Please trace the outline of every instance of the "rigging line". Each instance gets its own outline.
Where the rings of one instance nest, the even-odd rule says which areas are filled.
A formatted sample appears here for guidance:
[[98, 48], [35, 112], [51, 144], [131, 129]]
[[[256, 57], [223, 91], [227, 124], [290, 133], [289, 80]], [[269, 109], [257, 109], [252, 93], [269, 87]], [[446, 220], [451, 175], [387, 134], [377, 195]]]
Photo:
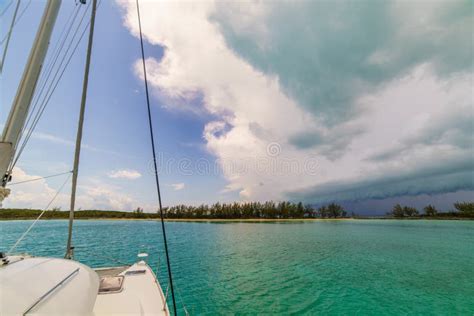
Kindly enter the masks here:
[[[68, 20], [65, 24], [70, 26], [67, 28], [63, 28], [63, 31], [60, 36], [54, 51], [53, 57], [50, 59], [46, 68], [46, 75], [42, 74], [41, 79], [39, 93], [35, 93], [33, 101], [33, 107], [28, 116], [21, 133], [22, 136], [29, 125], [40, 99], [46, 86], [50, 76], [56, 64], [60, 54], [68, 37], [78, 15], [80, 6], [76, 6], [69, 16]], [[67, 29], [66, 35], [63, 39], [63, 35]], [[74, 16], [73, 20], [70, 19]]]
[[[76, 7], [71, 12], [65, 25], [69, 27], [64, 27], [60, 36], [59, 36], [54, 49], [53, 57], [48, 59], [48, 64], [45, 71], [42, 73], [40, 86], [41, 85], [40, 93], [35, 92], [35, 98], [33, 102], [36, 103], [39, 101], [37, 100], [41, 95], [43, 90], [47, 83], [46, 82], [49, 78], [53, 69], [66, 42], [72, 28], [79, 13], [81, 7], [76, 5]], [[78, 28], [81, 27], [79, 23]], [[85, 11], [83, 17], [83, 19], [85, 15]]]
[[[79, 10], [77, 10], [74, 19], [73, 23], [71, 23], [68, 29], [68, 33], [63, 42], [60, 46], [57, 55], [54, 57], [51, 67], [48, 71], [48, 74], [46, 75], [46, 79], [42, 80], [42, 85], [35, 97], [33, 105], [33, 109], [28, 117], [27, 123], [25, 125], [25, 129], [34, 115], [33, 123], [31, 123], [31, 126], [35, 126], [35, 121], [39, 121], [39, 114], [43, 106], [46, 106], [44, 101], [48, 98], [48, 95], [66, 58], [73, 43], [76, 37], [87, 13], [87, 8], [83, 14], [78, 26], [75, 31], [61, 60], [58, 66], [45, 94], [42, 99], [44, 89], [48, 85], [48, 81], [56, 63], [60, 53], [61, 49], [63, 48], [74, 22]], [[34, 114], [33, 114], [39, 103], [40, 105], [39, 110]], [[35, 128], [29, 127], [28, 130], [31, 130]], [[58, 81], [61, 79], [59, 77]]]
[[[19, 22], [30, 5], [32, 1], [33, 0], [29, 0], [29, 1], [24, 8], [23, 8], [18, 17], [15, 21], [13, 25], [14, 28], [17, 24]], [[5, 35], [0, 43], [0, 46], [2, 46], [7, 38], [7, 35]]]
[[13, 2], [13, 0], [11, 0], [8, 4], [0, 14], [0, 17], [4, 17], [3, 16], [7, 11]]
[[164, 219], [162, 203], [160, 188], [156, 158], [155, 143], [152, 123], [150, 102], [149, 97], [147, 77], [146, 66], [142, 33], [140, 12], [138, 0], [136, 0], [137, 12], [139, 28], [141, 50], [141, 54], [143, 66], [144, 79], [146, 95], [148, 118], [150, 136], [153, 158], [155, 177], [156, 187], [159, 205], [161, 224], [165, 251], [168, 271], [168, 275], [170, 284], [173, 305], [174, 315], [177, 315], [175, 296], [174, 292], [171, 268], [168, 249]]
[[22, 0], [18, 0], [12, 19], [9, 30], [7, 34], [7, 37], [5, 46], [2, 54], [2, 58], [0, 62], [0, 75], [3, 71], [3, 67], [6, 57], [11, 36], [15, 22], [19, 7], [20, 7], [21, 1]]
[[[14, 160], [10, 165], [8, 169], [10, 172], [16, 164], [20, 157], [27, 143], [31, 137], [33, 130], [36, 126], [39, 120], [54, 92], [58, 85], [60, 80], [64, 74], [66, 69], [75, 53], [84, 35], [87, 30], [90, 23], [90, 19], [80, 36], [70, 56], [62, 70], [62, 71], [55, 84], [52, 90], [44, 104], [43, 108], [41, 110], [41, 114], [36, 118], [35, 116], [35, 122], [31, 125], [33, 125], [32, 130], [31, 127], [21, 146]], [[97, 10], [101, 6], [102, 0], [100, 0], [97, 6]]]
[[94, 252], [94, 249], [90, 249], [90, 247], [76, 246], [74, 248], [74, 252], [77, 253], [83, 250], [84, 249], [86, 249], [89, 254], [92, 253], [95, 257], [112, 261], [113, 262], [119, 264], [123, 266], [131, 266], [131, 264], [109, 256], [103, 254], [103, 251], [100, 251], [100, 253], [96, 252]]
[[7, 253], [10, 254], [27, 235], [39, 220], [48, 209], [60, 193], [66, 184], [69, 180], [71, 176], [71, 173], [66, 179], [64, 182], [57, 191], [53, 198], [52, 198], [43, 210], [35, 220], [29, 227], [21, 236], [9, 250]]
[[179, 298], [183, 309], [185, 313], [185, 315], [189, 315], [189, 313], [185, 305], [183, 297], [181, 292], [178, 286], [176, 287], [177, 293]]
[[16, 182], [7, 185], [10, 186], [26, 183], [31, 182], [32, 182], [44, 179], [55, 177], [71, 173], [73, 171], [68, 171], [66, 172], [60, 173], [52, 175], [41, 177], [39, 177], [27, 180]]
[[[54, 49], [53, 50], [55, 53], [53, 55], [59, 54], [59, 51], [63, 48], [58, 46], [60, 46], [61, 38], [64, 42], [69, 35], [70, 29], [72, 25], [68, 28], [64, 27], [61, 32], [59, 36]], [[65, 26], [67, 25], [74, 24], [79, 10], [80, 10], [82, 6], [78, 6], [77, 3], [74, 8], [70, 13], [65, 23], [64, 22]], [[52, 62], [50, 58], [48, 65], [48, 69], [51, 66]], [[66, 34], [64, 33], [67, 33], [65, 37], [62, 37]], [[72, 20], [70, 19], [73, 18]]]
[[[21, 153], [26, 145], [43, 112], [56, 88], [65, 71], [81, 40], [85, 33], [90, 22], [86, 25], [81, 35], [63, 69], [55, 84], [51, 92], [51, 89], [58, 74], [71, 47], [76, 37], [84, 19], [87, 12], [87, 8], [84, 12], [79, 24], [74, 33], [66, 51], [62, 58], [59, 66], [55, 73], [47, 90], [46, 94], [41, 102], [40, 108], [35, 115], [28, 132], [22, 143], [20, 147], [19, 153]], [[37, 97], [34, 105], [32, 109], [35, 109], [39, 101]], [[41, 88], [41, 92], [42, 92], [47, 83], [46, 80]], [[17, 157], [15, 162], [11, 164], [10, 170], [12, 169], [19, 157]], [[28, 120], [30, 120], [30, 116]]]
[[[46, 83], [55, 65], [63, 47], [66, 41], [69, 36], [71, 28], [74, 24], [79, 12], [80, 7], [76, 5], [76, 6], [69, 16], [65, 24], [70, 26], [63, 28], [54, 49], [53, 57], [49, 58], [47, 66], [45, 68], [45, 72], [42, 73], [40, 80], [41, 92], [39, 93], [35, 93], [33, 102], [36, 106], [38, 97], [40, 97]], [[25, 126], [27, 126], [32, 115], [29, 115]], [[34, 112], [35, 108], [30, 112], [30, 113]], [[48, 75], [43, 75], [46, 73]]]

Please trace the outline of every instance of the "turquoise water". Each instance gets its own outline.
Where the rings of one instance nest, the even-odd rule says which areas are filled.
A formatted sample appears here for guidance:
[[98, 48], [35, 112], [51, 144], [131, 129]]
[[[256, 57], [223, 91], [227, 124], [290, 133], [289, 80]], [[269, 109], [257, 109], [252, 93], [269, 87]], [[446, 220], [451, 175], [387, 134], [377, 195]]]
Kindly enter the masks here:
[[[446, 221], [349, 220], [293, 223], [166, 223], [179, 307], [183, 302], [190, 314], [247, 314], [402, 315], [474, 315], [474, 221]], [[148, 221], [76, 221], [74, 238], [76, 249], [76, 259], [94, 267], [116, 265], [116, 261], [131, 263], [135, 261], [137, 252], [146, 251], [150, 253], [150, 265], [156, 269], [164, 290], [167, 283], [160, 226], [158, 222]], [[67, 227], [67, 221], [40, 221], [17, 250], [40, 256], [64, 256]], [[6, 251], [32, 221], [0, 221], [0, 251]]]

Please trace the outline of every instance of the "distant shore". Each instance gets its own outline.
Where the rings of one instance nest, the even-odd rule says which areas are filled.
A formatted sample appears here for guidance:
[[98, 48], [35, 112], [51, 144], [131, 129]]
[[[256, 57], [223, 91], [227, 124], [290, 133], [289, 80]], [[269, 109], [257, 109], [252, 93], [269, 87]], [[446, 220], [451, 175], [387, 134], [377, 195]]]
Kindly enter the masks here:
[[[474, 219], [474, 215], [451, 212], [449, 213], [440, 213], [431, 216], [421, 215], [407, 217], [385, 216], [361, 216], [353, 214], [352, 216], [343, 215], [337, 216], [313, 216], [309, 217], [305, 216], [276, 216], [272, 217], [266, 216], [257, 217], [249, 216], [221, 216], [217, 215], [211, 216], [174, 216], [176, 215], [165, 217], [165, 221], [176, 222], [252, 222], [256, 223], [275, 222], [305, 222], [322, 221], [347, 220], [370, 219], [392, 219], [415, 220], [421, 219], [438, 220], [451, 220]], [[160, 213], [130, 212], [118, 211], [90, 210], [81, 210], [73, 212], [76, 220], [160, 220]], [[0, 220], [30, 220], [38, 218], [42, 211], [31, 209], [0, 209]], [[41, 220], [67, 220], [69, 217], [69, 211], [54, 210], [43, 212]]]
[[383, 217], [350, 217], [346, 218], [306, 218], [284, 219], [191, 219], [165, 219], [165, 221], [174, 222], [252, 222], [256, 223], [265, 222], [308, 222], [331, 221], [339, 221], [362, 220], [474, 220], [474, 218], [447, 217], [433, 217], [405, 218]]
[[[179, 218], [174, 219], [172, 218], [165, 218], [164, 221], [169, 222], [210, 223], [273, 223], [280, 223], [313, 222], [338, 221], [377, 220], [404, 220], [408, 221], [417, 220], [474, 220], [474, 218], [456, 217], [427, 217], [405, 218], [383, 217], [351, 217], [347, 218], [298, 218], [276, 219], [253, 219], [249, 218], [243, 219], [215, 219]], [[116, 217], [112, 218], [108, 217], [93, 217], [89, 218], [83, 217], [75, 218], [76, 221], [159, 221], [159, 218], [132, 218], [122, 217], [124, 218]], [[5, 218], [1, 217], [0, 221], [29, 220], [33, 220], [36, 218], [28, 217], [20, 218], [22, 217]], [[49, 221], [50, 220], [68, 220], [65, 218], [42, 218], [41, 220]]]
[[325, 219], [317, 218], [305, 218], [283, 219], [254, 219], [250, 218], [242, 219], [196, 219], [190, 218], [186, 219], [165, 219], [165, 221], [172, 222], [241, 222], [254, 223], [277, 222], [306, 222], [325, 221], [329, 221], [354, 220], [354, 218], [336, 218], [328, 219], [330, 218]]

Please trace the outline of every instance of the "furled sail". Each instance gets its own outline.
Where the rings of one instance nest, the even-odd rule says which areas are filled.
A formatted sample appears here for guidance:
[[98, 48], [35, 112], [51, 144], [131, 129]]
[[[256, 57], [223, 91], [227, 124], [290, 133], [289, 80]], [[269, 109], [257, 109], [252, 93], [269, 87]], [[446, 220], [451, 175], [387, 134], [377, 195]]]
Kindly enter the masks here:
[[8, 195], [10, 190], [5, 187], [11, 178], [12, 164], [17, 146], [23, 132], [30, 105], [33, 97], [37, 81], [41, 73], [42, 66], [48, 49], [51, 36], [61, 3], [61, 0], [48, 0], [44, 12], [40, 25], [38, 30], [26, 65], [14, 100], [0, 141], [0, 175], [1, 179], [0, 198], [0, 204]]

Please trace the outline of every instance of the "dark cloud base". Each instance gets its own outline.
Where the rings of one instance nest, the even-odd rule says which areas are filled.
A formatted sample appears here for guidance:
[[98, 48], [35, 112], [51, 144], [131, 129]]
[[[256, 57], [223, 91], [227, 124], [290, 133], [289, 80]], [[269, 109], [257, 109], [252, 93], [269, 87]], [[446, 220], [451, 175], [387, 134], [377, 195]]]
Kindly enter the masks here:
[[438, 210], [445, 211], [449, 211], [454, 209], [453, 205], [455, 202], [466, 201], [474, 201], [474, 191], [470, 190], [456, 191], [458, 192], [444, 193], [431, 195], [427, 194], [423, 194], [415, 196], [405, 196], [382, 199], [371, 199], [362, 201], [342, 202], [343, 206], [350, 212], [354, 212], [358, 215], [373, 216], [385, 215], [389, 211], [390, 211], [395, 204], [408, 205], [417, 208], [421, 213], [424, 206], [429, 204], [434, 205]]
[[288, 192], [289, 199], [303, 201], [307, 203], [326, 203], [334, 201], [365, 205], [362, 201], [368, 201], [392, 199], [393, 201], [404, 199], [408, 197], [429, 196], [462, 191], [474, 191], [474, 163], [468, 156], [466, 160], [456, 161], [451, 161], [443, 166], [436, 166], [421, 168], [414, 172], [413, 170], [407, 170], [405, 174], [395, 174], [379, 176], [375, 176], [366, 180], [341, 182], [333, 182], [328, 184], [316, 186], [300, 192]]

